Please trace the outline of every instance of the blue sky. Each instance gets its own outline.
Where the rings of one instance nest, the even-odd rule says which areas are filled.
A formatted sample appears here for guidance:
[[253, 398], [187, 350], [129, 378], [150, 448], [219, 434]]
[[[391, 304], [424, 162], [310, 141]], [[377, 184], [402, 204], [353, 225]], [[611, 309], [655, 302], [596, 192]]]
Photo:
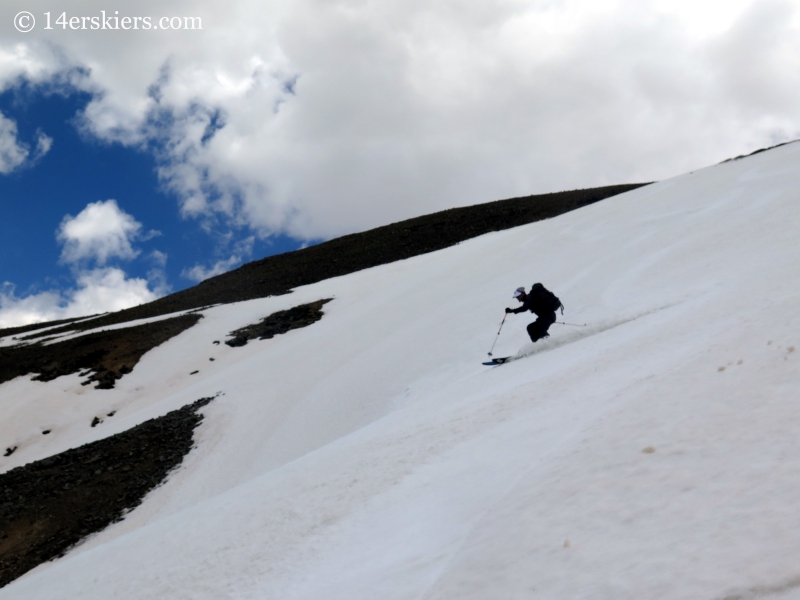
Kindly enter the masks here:
[[[147, 301], [253, 259], [438, 210], [516, 196], [612, 184], [661, 180], [767, 146], [800, 138], [800, 0], [519, 0], [392, 2], [341, 0], [140, 0], [111, 7], [103, 0], [72, 0], [60, 7], [49, 0], [0, 3], [0, 327], [117, 309]], [[111, 10], [123, 17], [171, 26], [130, 30], [79, 26]], [[45, 28], [48, 11], [54, 27]]]
[[53, 139], [52, 147], [37, 161], [0, 177], [0, 273], [3, 281], [12, 284], [15, 297], [22, 298], [46, 291], [68, 291], [76, 287], [75, 265], [59, 260], [65, 243], [57, 239], [57, 232], [66, 215], [77, 216], [91, 203], [113, 199], [121, 210], [140, 222], [145, 233], [133, 243], [138, 255], [134, 258], [113, 257], [105, 264], [122, 268], [130, 278], [148, 279], [155, 268], [163, 270], [165, 286], [159, 292], [176, 291], [198, 283], [190, 273], [192, 266], [201, 265], [211, 269], [217, 261], [229, 259], [238, 242], [253, 240], [239, 255], [240, 259], [227, 264], [226, 269], [250, 260], [296, 249], [314, 241], [300, 240], [279, 233], [268, 237], [253, 236], [248, 227], [203, 229], [195, 219], [181, 217], [176, 195], [165, 189], [159, 181], [153, 148], [137, 148], [95, 139], [79, 130], [76, 119], [91, 98], [89, 94], [72, 90], [51, 90], [23, 85], [0, 94], [0, 113], [16, 122], [19, 143], [34, 147], [40, 131]]
[[[115, 199], [121, 208], [142, 223], [146, 229], [159, 231], [161, 235], [140, 243], [143, 258], [126, 264], [126, 270], [133, 276], [144, 277], [150, 268], [146, 256], [152, 249], [168, 254], [166, 270], [169, 281], [175, 292], [194, 283], [181, 275], [182, 271], [198, 263], [205, 264], [224, 254], [236, 241], [250, 236], [246, 230], [233, 231], [233, 241], [223, 242], [218, 235], [202, 231], [196, 222], [180, 217], [176, 197], [161, 186], [156, 171], [157, 166], [152, 152], [96, 140], [80, 134], [74, 123], [76, 116], [87, 104], [89, 97], [86, 93], [59, 94], [22, 88], [9, 90], [0, 95], [0, 112], [16, 121], [20, 139], [33, 145], [38, 130], [55, 139], [51, 149], [37, 164], [0, 178], [0, 230], [3, 242], [0, 246], [0, 268], [5, 279], [13, 282], [21, 289], [44, 284], [46, 280], [71, 281], [68, 269], [56, 263], [62, 246], [56, 241], [56, 232], [65, 214], [76, 215], [90, 202]], [[261, 257], [298, 248], [304, 242], [277, 234], [269, 239], [256, 239], [251, 256]]]

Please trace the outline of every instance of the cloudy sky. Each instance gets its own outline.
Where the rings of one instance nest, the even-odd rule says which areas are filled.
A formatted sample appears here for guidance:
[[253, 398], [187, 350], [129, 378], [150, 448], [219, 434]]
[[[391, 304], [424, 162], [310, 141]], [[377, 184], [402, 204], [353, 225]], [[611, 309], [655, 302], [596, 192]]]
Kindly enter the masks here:
[[800, 137], [800, 0], [403, 0], [206, 0], [68, 1], [6, 0], [0, 12], [0, 326], [113, 310], [153, 299], [250, 260], [343, 234], [437, 210], [514, 196], [609, 184], [663, 179], [769, 145]]

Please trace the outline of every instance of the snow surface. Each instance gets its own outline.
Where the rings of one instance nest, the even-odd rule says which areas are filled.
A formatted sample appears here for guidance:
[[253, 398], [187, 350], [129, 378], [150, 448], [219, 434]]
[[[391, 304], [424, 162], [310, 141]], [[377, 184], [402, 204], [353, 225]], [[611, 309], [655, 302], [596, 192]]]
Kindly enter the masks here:
[[[114, 390], [86, 389], [75, 375], [44, 383], [22, 378], [0, 385], [0, 442], [20, 449], [0, 462], [3, 471], [122, 430], [219, 391], [196, 435], [197, 445], [177, 471], [126, 519], [0, 590], [0, 599], [425, 599], [799, 598], [800, 594], [800, 381], [800, 277], [797, 236], [800, 229], [800, 144], [793, 144], [629, 192], [553, 219], [483, 236], [448, 249], [299, 288], [293, 294], [207, 309], [200, 323], [147, 354]], [[482, 367], [514, 288], [538, 281], [554, 291], [568, 308], [563, 320], [588, 327], [552, 326], [550, 339], [530, 345], [523, 330], [531, 316], [509, 315], [494, 353], [521, 357], [501, 367]], [[234, 349], [212, 342], [275, 311], [329, 296], [323, 320], [299, 331]], [[92, 430], [91, 418], [118, 411]]]

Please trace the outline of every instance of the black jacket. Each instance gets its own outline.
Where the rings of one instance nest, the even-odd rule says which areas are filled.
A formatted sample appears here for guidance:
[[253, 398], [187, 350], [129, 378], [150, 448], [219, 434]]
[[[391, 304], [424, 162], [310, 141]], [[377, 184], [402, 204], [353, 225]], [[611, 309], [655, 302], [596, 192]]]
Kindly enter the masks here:
[[530, 310], [538, 316], [551, 315], [555, 314], [555, 310], [551, 308], [550, 300], [544, 287], [540, 284], [535, 284], [527, 295], [521, 306], [510, 311], [517, 314]]

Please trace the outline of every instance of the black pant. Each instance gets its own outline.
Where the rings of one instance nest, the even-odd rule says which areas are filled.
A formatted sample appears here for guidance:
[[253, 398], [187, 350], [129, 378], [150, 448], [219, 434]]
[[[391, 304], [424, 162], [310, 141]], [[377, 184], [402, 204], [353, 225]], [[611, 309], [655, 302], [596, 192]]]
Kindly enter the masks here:
[[537, 315], [537, 320], [527, 326], [527, 331], [532, 341], [535, 342], [542, 338], [548, 336], [547, 332], [549, 328], [557, 319], [555, 311], [551, 313], [546, 313], [542, 315]]

